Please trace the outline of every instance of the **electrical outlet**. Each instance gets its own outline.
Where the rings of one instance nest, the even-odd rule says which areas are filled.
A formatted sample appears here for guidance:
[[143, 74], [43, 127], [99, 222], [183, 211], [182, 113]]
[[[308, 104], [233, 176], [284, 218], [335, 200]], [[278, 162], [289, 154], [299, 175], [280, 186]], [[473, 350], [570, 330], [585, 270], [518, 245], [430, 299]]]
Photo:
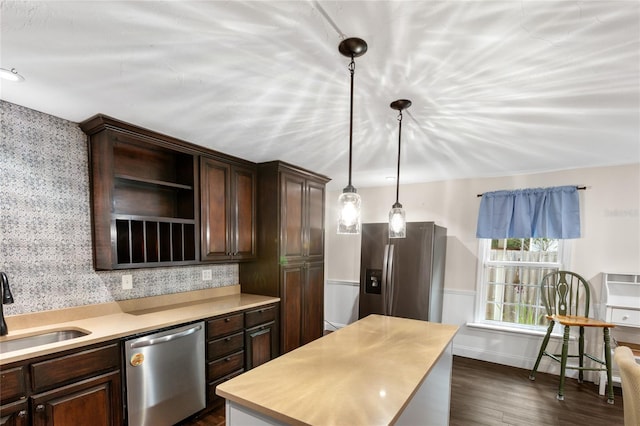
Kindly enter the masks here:
[[202, 273], [202, 280], [204, 281], [208, 281], [212, 280], [212, 270], [203, 270]]
[[133, 285], [132, 279], [132, 275], [128, 274], [122, 276], [122, 289], [126, 290], [131, 289], [132, 289]]

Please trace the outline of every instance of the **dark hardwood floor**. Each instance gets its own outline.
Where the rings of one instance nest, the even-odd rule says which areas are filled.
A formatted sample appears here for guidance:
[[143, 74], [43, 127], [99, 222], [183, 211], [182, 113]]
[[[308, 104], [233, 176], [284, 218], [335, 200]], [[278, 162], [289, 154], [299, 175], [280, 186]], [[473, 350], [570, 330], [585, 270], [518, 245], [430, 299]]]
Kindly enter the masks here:
[[[497, 425], [530, 426], [582, 426], [599, 425], [610, 426], [623, 425], [623, 403], [620, 388], [615, 386], [615, 405], [609, 405], [605, 396], [600, 396], [596, 385], [589, 382], [580, 384], [574, 379], [567, 379], [565, 386], [565, 400], [559, 402], [556, 398], [559, 376], [537, 372], [535, 381], [528, 380], [529, 370], [520, 369], [456, 356], [453, 361], [450, 426]], [[193, 419], [182, 426], [224, 426], [224, 406], [199, 419]]]
[[452, 373], [452, 389], [450, 426], [487, 425], [542, 426], [550, 425], [559, 426], [578, 426], [603, 425], [610, 426], [623, 425], [623, 402], [620, 388], [615, 386], [615, 401], [613, 405], [607, 403], [607, 397], [598, 395], [598, 386], [590, 382], [579, 383], [576, 379], [567, 378], [565, 384], [565, 401], [558, 401], [556, 397], [560, 376], [537, 372], [535, 381], [528, 380], [529, 370], [517, 368], [460, 357], [454, 357]]

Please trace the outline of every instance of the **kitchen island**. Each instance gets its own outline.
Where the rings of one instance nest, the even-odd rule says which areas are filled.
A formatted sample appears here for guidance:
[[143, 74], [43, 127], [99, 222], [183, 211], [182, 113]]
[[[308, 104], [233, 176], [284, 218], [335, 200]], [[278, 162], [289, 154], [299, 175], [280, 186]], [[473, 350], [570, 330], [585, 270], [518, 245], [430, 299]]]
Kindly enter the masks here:
[[455, 326], [379, 315], [371, 315], [348, 326], [327, 335], [218, 386], [216, 393], [226, 399], [226, 419], [228, 425], [266, 425], [289, 424], [330, 425], [385, 425], [389, 424], [408, 425], [448, 425], [449, 418], [452, 354], [452, 340], [459, 327]]

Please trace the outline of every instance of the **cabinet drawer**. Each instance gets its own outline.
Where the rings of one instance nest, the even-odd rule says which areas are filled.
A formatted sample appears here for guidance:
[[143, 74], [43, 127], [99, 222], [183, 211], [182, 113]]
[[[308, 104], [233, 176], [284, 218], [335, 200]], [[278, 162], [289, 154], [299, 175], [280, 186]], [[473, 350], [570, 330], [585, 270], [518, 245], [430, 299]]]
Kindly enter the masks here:
[[5, 404], [25, 395], [26, 391], [25, 385], [26, 385], [25, 381], [24, 366], [21, 366], [0, 371], [0, 404]]
[[208, 359], [215, 359], [224, 355], [232, 353], [242, 349], [244, 345], [244, 334], [241, 330], [241, 332], [211, 341], [207, 343], [207, 349]]
[[209, 362], [207, 369], [209, 381], [213, 381], [234, 371], [243, 368], [244, 364], [244, 351], [243, 350], [215, 361]]
[[211, 320], [207, 322], [207, 326], [208, 338], [213, 338], [231, 333], [242, 330], [244, 327], [244, 316], [243, 312], [238, 314], [232, 315], [216, 319]]
[[28, 404], [26, 398], [13, 403], [0, 406], [0, 421], [3, 426], [28, 426], [29, 424]]
[[227, 381], [235, 377], [244, 372], [245, 370], [241, 369], [208, 384], [207, 387], [207, 396], [208, 406], [218, 406], [224, 403], [225, 399], [215, 394], [215, 390], [218, 385]]
[[626, 309], [613, 308], [611, 314], [611, 322], [622, 325], [640, 327], [640, 310]]
[[256, 325], [269, 322], [275, 320], [276, 312], [276, 306], [272, 305], [268, 306], [254, 310], [246, 312], [246, 318], [245, 322], [246, 324], [246, 328], [250, 328]]
[[119, 368], [120, 358], [120, 350], [118, 344], [113, 344], [108, 346], [87, 350], [61, 357], [35, 363], [31, 365], [31, 373], [33, 390], [37, 392], [52, 386], [69, 382], [73, 380], [84, 378], [106, 370]]

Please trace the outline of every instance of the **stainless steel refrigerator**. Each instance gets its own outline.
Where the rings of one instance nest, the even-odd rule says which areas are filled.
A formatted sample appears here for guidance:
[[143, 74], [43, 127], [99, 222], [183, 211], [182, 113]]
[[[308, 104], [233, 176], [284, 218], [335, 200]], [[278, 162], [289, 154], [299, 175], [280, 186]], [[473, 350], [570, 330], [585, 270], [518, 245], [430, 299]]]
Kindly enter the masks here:
[[446, 229], [431, 222], [412, 222], [407, 224], [406, 239], [388, 238], [388, 223], [362, 224], [362, 238], [359, 304], [359, 319], [373, 313], [436, 322], [442, 322], [442, 310], [446, 245]]

